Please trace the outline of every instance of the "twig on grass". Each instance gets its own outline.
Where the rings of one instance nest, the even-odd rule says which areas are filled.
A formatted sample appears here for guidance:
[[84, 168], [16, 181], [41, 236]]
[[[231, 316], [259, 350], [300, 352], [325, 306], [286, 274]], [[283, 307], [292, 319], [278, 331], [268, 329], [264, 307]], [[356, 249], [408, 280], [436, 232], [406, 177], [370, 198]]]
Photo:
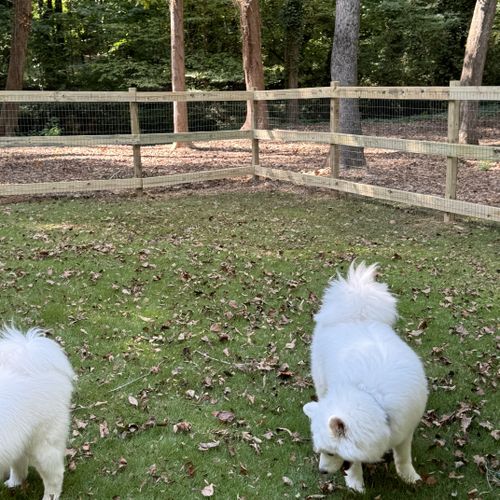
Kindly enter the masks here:
[[[107, 393], [113, 393], [138, 381], [143, 379], [149, 375], [153, 373], [151, 370], [146, 373], [121, 385], [115, 388], [108, 391]], [[157, 366], [159, 367], [161, 365], [161, 361]]]
[[201, 355], [202, 356], [206, 359], [210, 359], [210, 360], [214, 361], [228, 365], [232, 365], [233, 364], [224, 360], [219, 359], [209, 356], [209, 355], [198, 350], [195, 350], [194, 352]]

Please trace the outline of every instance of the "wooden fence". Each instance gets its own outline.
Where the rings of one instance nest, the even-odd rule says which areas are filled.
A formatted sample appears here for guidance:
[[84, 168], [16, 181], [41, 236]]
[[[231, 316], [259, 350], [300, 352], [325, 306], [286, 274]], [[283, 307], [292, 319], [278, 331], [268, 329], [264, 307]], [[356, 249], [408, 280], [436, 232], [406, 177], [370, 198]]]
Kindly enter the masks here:
[[[448, 87], [340, 87], [335, 82], [329, 87], [267, 91], [211, 92], [141, 92], [131, 89], [127, 92], [74, 92], [0, 91], [0, 106], [3, 102], [16, 103], [83, 103], [88, 102], [129, 103], [131, 134], [54, 136], [22, 136], [0, 137], [0, 148], [15, 147], [44, 146], [129, 145], [133, 147], [134, 176], [126, 179], [89, 180], [16, 184], [0, 184], [0, 196], [51, 194], [68, 192], [125, 189], [142, 189], [250, 175], [285, 181], [306, 186], [318, 187], [443, 211], [448, 221], [455, 214], [500, 222], [500, 207], [479, 204], [456, 200], [458, 158], [500, 161], [500, 146], [482, 146], [458, 144], [460, 101], [500, 101], [500, 87], [460, 87], [453, 83]], [[315, 132], [258, 128], [254, 112], [252, 129], [178, 133], [140, 133], [138, 106], [142, 103], [229, 101], [248, 101], [251, 109], [255, 110], [259, 101], [318, 99], [330, 99], [330, 132]], [[448, 142], [426, 141], [339, 133], [339, 105], [342, 98], [388, 100], [432, 100], [448, 102]], [[342, 146], [382, 149], [426, 155], [438, 155], [447, 158], [445, 196], [441, 197], [358, 183], [340, 179], [339, 150]], [[185, 142], [191, 142], [242, 139], [252, 141], [252, 162], [248, 166], [144, 178], [141, 166], [141, 146]], [[329, 163], [330, 176], [324, 177], [261, 166], [259, 159], [259, 141], [310, 142], [330, 145]]]

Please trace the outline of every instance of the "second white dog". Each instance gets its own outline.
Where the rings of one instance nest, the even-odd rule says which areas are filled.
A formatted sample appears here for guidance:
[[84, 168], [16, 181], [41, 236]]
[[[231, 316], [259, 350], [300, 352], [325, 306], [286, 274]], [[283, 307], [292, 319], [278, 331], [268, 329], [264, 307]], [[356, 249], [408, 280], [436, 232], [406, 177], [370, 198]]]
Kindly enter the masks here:
[[12, 327], [6, 327], [0, 334], [0, 478], [10, 475], [5, 484], [10, 488], [20, 485], [27, 477], [29, 465], [33, 465], [42, 477], [44, 485], [44, 493], [43, 500], [59, 500], [62, 488], [64, 469], [64, 458], [70, 422], [70, 403], [73, 385], [74, 373], [68, 360], [61, 348], [56, 342], [42, 336], [41, 331], [37, 329], [30, 329], [25, 335]]
[[413, 483], [420, 479], [412, 464], [411, 447], [413, 434], [424, 412], [427, 399], [427, 384], [421, 361], [408, 345], [399, 338], [392, 328], [397, 317], [396, 300], [388, 290], [387, 285], [375, 281], [377, 265], [367, 266], [363, 262], [357, 266], [351, 265], [346, 279], [339, 277], [331, 282], [325, 293], [320, 311], [315, 317], [316, 325], [313, 335], [311, 351], [312, 375], [318, 400], [304, 405], [304, 413], [310, 418], [314, 448], [320, 455], [319, 467], [322, 472], [337, 472], [345, 461], [352, 463], [346, 473], [346, 486], [360, 492], [365, 491], [361, 464], [379, 461], [387, 450], [393, 450], [397, 473], [405, 482]]

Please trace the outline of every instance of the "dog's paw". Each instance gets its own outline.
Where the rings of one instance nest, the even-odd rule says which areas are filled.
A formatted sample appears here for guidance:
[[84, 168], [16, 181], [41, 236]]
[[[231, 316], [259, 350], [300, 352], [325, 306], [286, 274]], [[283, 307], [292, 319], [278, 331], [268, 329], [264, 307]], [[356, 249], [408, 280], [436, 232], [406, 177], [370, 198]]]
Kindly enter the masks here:
[[4, 482], [5, 486], [9, 488], [14, 488], [20, 486], [22, 483], [23, 482], [16, 477], [12, 477], [12, 475], [8, 480]]
[[409, 466], [402, 467], [397, 471], [400, 478], [405, 482], [409, 484], [413, 484], [421, 480], [421, 479], [420, 475], [416, 472], [412, 465], [407, 465]]
[[359, 481], [360, 480], [355, 480], [346, 476], [345, 480], [346, 484], [347, 487], [359, 493], [364, 493], [365, 491], [364, 483]]

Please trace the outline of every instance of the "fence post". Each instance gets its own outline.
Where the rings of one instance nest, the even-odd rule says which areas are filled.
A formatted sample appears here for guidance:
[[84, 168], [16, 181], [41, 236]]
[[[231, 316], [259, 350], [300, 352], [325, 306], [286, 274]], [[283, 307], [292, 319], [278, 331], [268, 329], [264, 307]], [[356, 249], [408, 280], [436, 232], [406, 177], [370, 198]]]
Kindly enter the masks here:
[[[331, 144], [328, 159], [328, 165], [330, 169], [330, 176], [338, 179], [340, 171], [340, 147], [336, 144]], [[332, 97], [330, 100], [330, 133], [338, 133], [340, 130], [340, 118], [339, 107], [340, 101], [338, 97]], [[340, 83], [337, 81], [332, 81], [330, 85], [333, 91]]]
[[[448, 133], [447, 137], [448, 143], [458, 143], [459, 139], [460, 119], [460, 101], [456, 100], [448, 100]], [[456, 199], [458, 162], [458, 157], [454, 156], [448, 156], [447, 159], [445, 198], [450, 199]], [[454, 214], [450, 213], [444, 213], [444, 222], [451, 222], [455, 219]], [[450, 87], [456, 86], [460, 85], [460, 81], [450, 81]]]
[[[251, 120], [251, 124], [252, 134], [254, 134], [258, 127], [257, 107], [257, 103], [255, 98], [255, 94], [256, 88], [252, 88], [252, 99], [250, 102]], [[260, 163], [259, 152], [259, 140], [253, 137], [252, 138], [252, 166], [254, 169], [254, 180], [258, 177], [255, 173], [255, 167], [258, 167]]]
[[[131, 133], [136, 139], [140, 138], [139, 106], [136, 99], [137, 89], [135, 88], [130, 88], [128, 89], [130, 96], [129, 104], [130, 110], [130, 115]], [[133, 150], [133, 155], [134, 177], [140, 179], [140, 186], [135, 190], [138, 194], [142, 192], [143, 188], [142, 183], [143, 172], [142, 174], [141, 148], [140, 144], [135, 144], [132, 146]]]

